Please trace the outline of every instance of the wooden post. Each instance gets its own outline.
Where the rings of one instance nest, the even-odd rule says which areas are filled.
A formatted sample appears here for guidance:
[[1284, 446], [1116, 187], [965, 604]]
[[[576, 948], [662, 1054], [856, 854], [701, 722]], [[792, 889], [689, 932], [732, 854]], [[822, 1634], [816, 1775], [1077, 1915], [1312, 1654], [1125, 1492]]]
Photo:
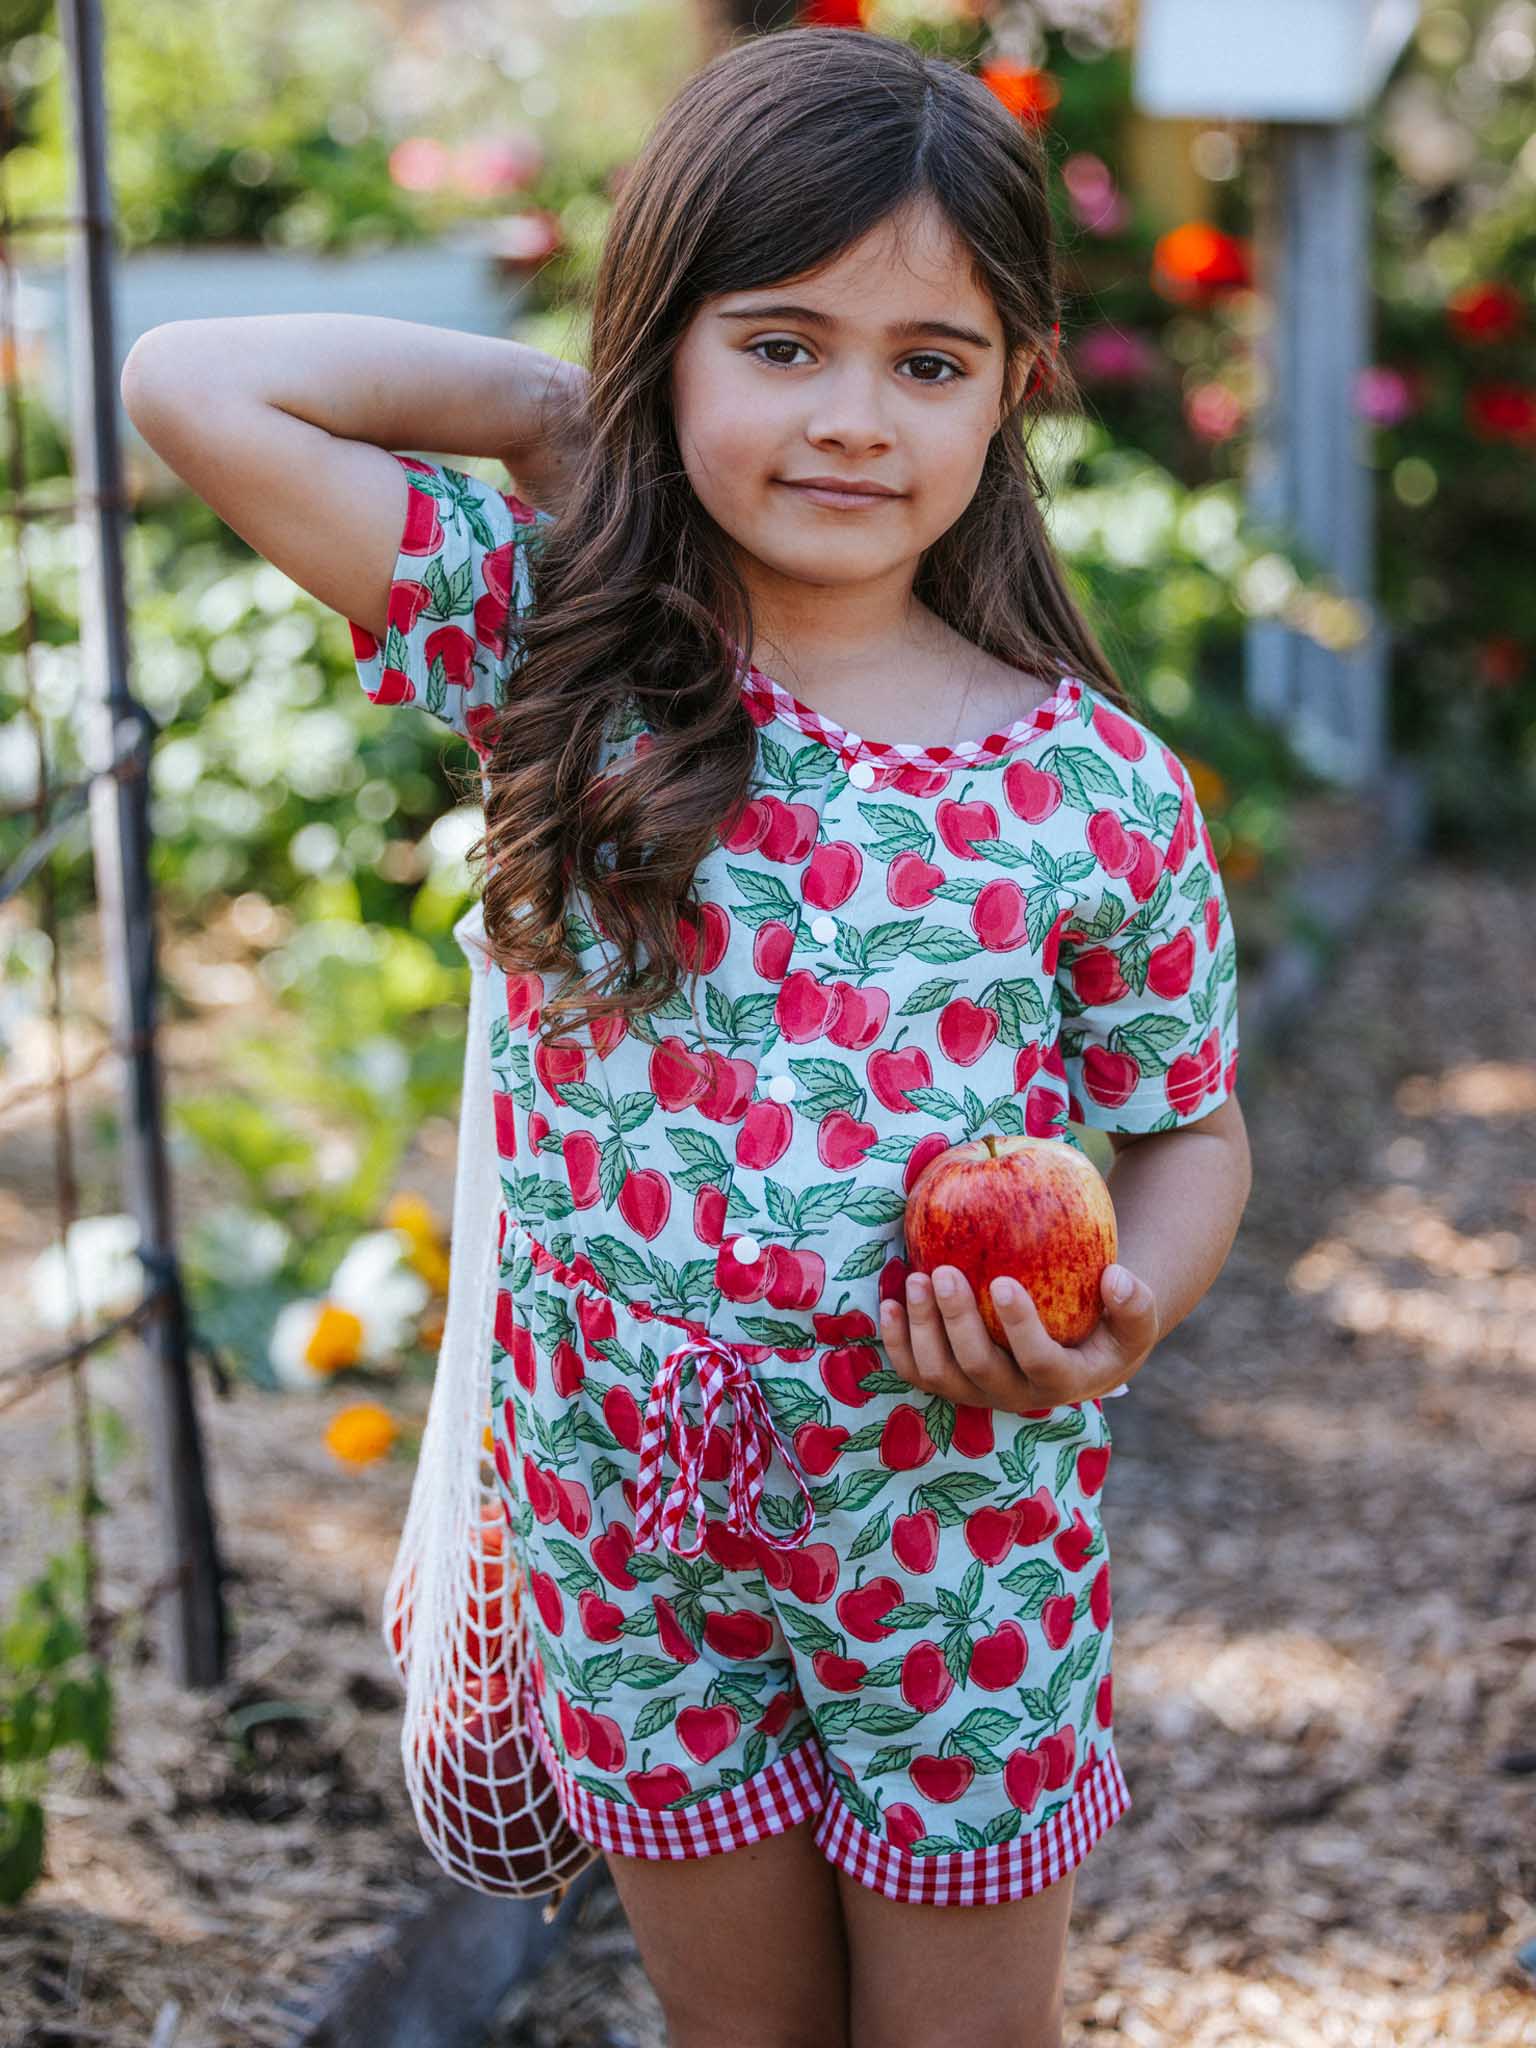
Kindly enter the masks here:
[[[224, 1676], [227, 1640], [220, 1565], [189, 1363], [186, 1320], [174, 1250], [171, 1196], [154, 1031], [156, 968], [154, 906], [149, 877], [148, 745], [153, 726], [141, 718], [130, 692], [121, 545], [122, 479], [117, 427], [118, 372], [113, 338], [111, 201], [107, 178], [99, 0], [62, 0], [57, 16], [66, 52], [74, 142], [77, 230], [70, 247], [72, 407], [81, 567], [79, 582], [80, 637], [96, 738], [91, 813], [101, 937], [108, 962], [124, 1087], [123, 1166], [128, 1202], [137, 1220], [146, 1282], [166, 1288], [159, 1313], [148, 1325], [146, 1396], [153, 1478], [171, 1590], [156, 1615], [174, 1679], [182, 1686], [212, 1686]], [[112, 762], [133, 753], [135, 740], [143, 744], [137, 762], [110, 772]]]

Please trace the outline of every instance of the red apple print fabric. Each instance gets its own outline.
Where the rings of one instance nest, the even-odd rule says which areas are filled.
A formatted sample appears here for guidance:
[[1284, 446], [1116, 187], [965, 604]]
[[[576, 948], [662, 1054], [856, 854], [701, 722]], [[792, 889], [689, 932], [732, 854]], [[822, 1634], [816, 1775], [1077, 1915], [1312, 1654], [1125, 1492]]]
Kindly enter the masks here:
[[366, 693], [379, 704], [418, 703], [458, 731], [484, 756], [478, 733], [502, 701], [516, 658], [515, 625], [531, 602], [531, 561], [551, 516], [463, 471], [397, 453], [409, 486], [407, 514], [392, 582], [385, 642], [357, 623], [349, 621], [358, 672]]
[[[659, 1014], [537, 1044], [543, 978], [493, 969], [491, 1053], [504, 1210], [493, 1365], [496, 1468], [532, 1593], [532, 1718], [574, 1827], [610, 1852], [658, 1858], [715, 1854], [812, 1819], [823, 1853], [857, 1880], [897, 1900], [960, 1905], [1023, 1897], [1065, 1876], [1131, 1803], [1113, 1743], [1111, 1563], [1100, 1510], [1113, 1437], [1100, 1400], [1011, 1416], [922, 1396], [889, 1370], [877, 1337], [879, 1300], [904, 1289], [906, 1191], [939, 1150], [991, 1131], [1072, 1141], [1071, 1123], [1142, 1133], [1193, 1123], [1232, 1094], [1237, 1064], [1235, 945], [1214, 852], [1185, 768], [1149, 728], [1074, 676], [1002, 732], [945, 748], [879, 743], [837, 726], [745, 663], [740, 688], [758, 739], [752, 789], [700, 867], [701, 918], [684, 936], [700, 972], [696, 1021], [686, 986]], [[412, 625], [378, 662], [359, 647], [359, 676], [380, 701], [428, 700], [435, 661], [407, 596]], [[470, 614], [492, 581], [476, 553], [518, 524], [503, 500], [483, 541], [440, 513], [437, 546]], [[611, 957], [586, 903], [572, 900], [566, 930], [584, 968]], [[634, 718], [604, 740], [604, 770], [650, 742]], [[437, 589], [432, 561], [402, 548], [401, 579]], [[515, 545], [508, 603], [528, 602]], [[464, 699], [442, 691], [441, 713], [458, 724]]]

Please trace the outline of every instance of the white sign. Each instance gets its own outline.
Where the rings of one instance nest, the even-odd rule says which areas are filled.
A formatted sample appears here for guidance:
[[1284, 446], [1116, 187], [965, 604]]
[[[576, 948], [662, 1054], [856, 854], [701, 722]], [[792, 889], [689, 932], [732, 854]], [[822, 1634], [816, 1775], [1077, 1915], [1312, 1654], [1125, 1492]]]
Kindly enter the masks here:
[[1374, 99], [1418, 22], [1421, 0], [1140, 0], [1134, 59], [1132, 97], [1139, 109], [1154, 116], [1338, 123], [1361, 115]]

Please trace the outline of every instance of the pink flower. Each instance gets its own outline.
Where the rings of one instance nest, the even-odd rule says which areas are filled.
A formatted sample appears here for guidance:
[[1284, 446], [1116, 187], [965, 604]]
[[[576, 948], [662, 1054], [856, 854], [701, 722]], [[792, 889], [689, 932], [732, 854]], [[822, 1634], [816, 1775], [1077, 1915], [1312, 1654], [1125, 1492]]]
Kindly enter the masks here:
[[1385, 365], [1372, 365], [1361, 371], [1356, 383], [1355, 406], [1358, 413], [1377, 426], [1387, 427], [1395, 426], [1418, 410], [1418, 394], [1415, 380], [1401, 370]]
[[1242, 425], [1244, 417], [1242, 405], [1231, 391], [1219, 383], [1209, 382], [1194, 388], [1185, 402], [1185, 416], [1192, 430], [1203, 438], [1213, 442], [1221, 442], [1231, 438]]
[[1079, 151], [1069, 156], [1063, 166], [1062, 175], [1073, 211], [1079, 223], [1097, 236], [1109, 236], [1123, 228], [1129, 217], [1129, 208], [1116, 186], [1111, 172], [1102, 159], [1092, 153]]
[[1074, 373], [1084, 381], [1109, 382], [1139, 382], [1153, 375], [1160, 361], [1155, 347], [1143, 336], [1133, 331], [1122, 331], [1106, 324], [1086, 330], [1073, 344], [1071, 358]]
[[452, 176], [452, 155], [442, 144], [428, 137], [410, 137], [402, 140], [389, 152], [389, 173], [392, 181], [404, 191], [431, 192], [441, 189]]

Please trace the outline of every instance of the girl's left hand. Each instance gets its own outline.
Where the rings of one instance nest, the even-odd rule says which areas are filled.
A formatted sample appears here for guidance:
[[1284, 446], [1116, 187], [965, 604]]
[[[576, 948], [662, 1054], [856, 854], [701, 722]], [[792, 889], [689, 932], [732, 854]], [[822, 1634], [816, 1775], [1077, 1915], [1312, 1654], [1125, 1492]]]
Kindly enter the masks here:
[[[1030, 1294], [1015, 1282], [1004, 1280], [992, 1283], [993, 1304], [1008, 1336], [1009, 1348], [997, 1346], [986, 1329], [971, 1284], [952, 1266], [939, 1266], [931, 1277], [917, 1272], [907, 1276], [907, 1307], [888, 1301], [881, 1304], [880, 1337], [892, 1369], [917, 1390], [964, 1404], [1021, 1412], [1092, 1400], [1132, 1378], [1156, 1343], [1160, 1318], [1151, 1287], [1120, 1265], [1110, 1264], [1101, 1278], [1102, 1317], [1089, 1336], [1076, 1346], [1059, 1345], [1045, 1330]], [[1112, 1300], [1108, 1286], [1117, 1274], [1131, 1278], [1133, 1288], [1124, 1304]], [[947, 1277], [956, 1284], [948, 1296], [942, 1284]]]

